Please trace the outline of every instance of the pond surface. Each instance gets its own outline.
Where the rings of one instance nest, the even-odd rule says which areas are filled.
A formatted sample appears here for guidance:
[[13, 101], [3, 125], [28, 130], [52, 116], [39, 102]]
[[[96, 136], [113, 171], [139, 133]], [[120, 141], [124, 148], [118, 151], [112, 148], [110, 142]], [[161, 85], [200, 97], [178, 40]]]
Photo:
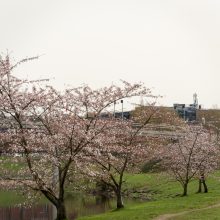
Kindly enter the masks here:
[[29, 208], [23, 207], [1, 207], [0, 210], [0, 220], [53, 220], [53, 207], [48, 205], [37, 205], [33, 207], [27, 207]]
[[[114, 199], [109, 199], [102, 197], [75, 195], [69, 195], [66, 199], [66, 207], [69, 220], [74, 220], [81, 216], [92, 215], [105, 212], [108, 210], [115, 208], [116, 204]], [[0, 220], [55, 220], [56, 212], [53, 206], [49, 204], [39, 204], [31, 207], [13, 206], [8, 205], [8, 206], [0, 207]], [[137, 203], [139, 201], [129, 199], [125, 199], [125, 204]]]

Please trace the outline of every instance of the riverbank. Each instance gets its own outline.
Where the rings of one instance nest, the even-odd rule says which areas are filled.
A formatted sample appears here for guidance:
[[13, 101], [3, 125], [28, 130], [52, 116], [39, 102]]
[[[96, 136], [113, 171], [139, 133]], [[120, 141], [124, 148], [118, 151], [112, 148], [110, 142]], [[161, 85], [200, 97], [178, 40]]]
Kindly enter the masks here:
[[[114, 199], [108, 200], [104, 202], [98, 199], [97, 197], [85, 194], [75, 194], [72, 192], [66, 193], [66, 206], [69, 219], [86, 220], [132, 220], [136, 219], [142, 220], [149, 219], [162, 220], [169, 219], [178, 220], [199, 219], [203, 220], [210, 219], [219, 219], [215, 217], [220, 215], [220, 208], [218, 207], [220, 203], [220, 172], [215, 172], [215, 174], [209, 176], [207, 182], [209, 189], [209, 193], [196, 194], [198, 184], [197, 180], [189, 184], [189, 195], [186, 197], [181, 197], [182, 190], [180, 185], [168, 178], [168, 176], [162, 173], [140, 174], [128, 174], [125, 176], [126, 182], [124, 188], [127, 189], [123, 192], [125, 204], [125, 208], [119, 211], [114, 209], [116, 204]], [[0, 207], [11, 207], [25, 201], [24, 198], [19, 195], [14, 191], [0, 191]], [[41, 203], [46, 205], [44, 199]], [[35, 209], [40, 207], [37, 206], [32, 208]], [[96, 213], [104, 213], [98, 215]]]
[[[166, 176], [159, 174], [142, 174], [130, 176], [127, 177], [127, 185], [130, 191], [132, 187], [141, 190], [141, 188], [147, 189], [151, 192], [150, 196], [151, 200], [147, 202], [143, 202], [142, 204], [132, 205], [127, 205], [127, 207], [125, 203], [125, 208], [121, 210], [113, 210], [100, 215], [84, 217], [79, 218], [79, 220], [110, 220], [114, 219], [121, 220], [125, 220], [166, 219], [176, 219], [180, 220], [193, 219], [198, 219], [205, 220], [209, 215], [208, 219], [219, 219], [215, 217], [220, 215], [220, 208], [217, 207], [220, 202], [220, 172], [216, 172], [216, 173], [208, 177], [207, 181], [209, 188], [209, 193], [196, 194], [198, 183], [197, 181], [193, 181], [189, 186], [189, 195], [185, 197], [181, 197], [182, 190], [179, 184], [175, 182], [170, 181]], [[169, 214], [175, 213], [179, 213], [184, 212], [180, 215], [175, 215], [173, 216]], [[168, 218], [162, 218], [166, 214], [168, 214]], [[161, 218], [157, 217], [160, 216]]]

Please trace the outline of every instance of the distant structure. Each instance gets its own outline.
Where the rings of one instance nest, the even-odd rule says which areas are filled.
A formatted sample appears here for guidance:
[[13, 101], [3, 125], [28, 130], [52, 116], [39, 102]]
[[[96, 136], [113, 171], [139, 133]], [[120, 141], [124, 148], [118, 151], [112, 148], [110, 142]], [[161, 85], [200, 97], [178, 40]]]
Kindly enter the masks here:
[[194, 93], [193, 96], [193, 104], [191, 104], [188, 106], [187, 106], [184, 104], [174, 104], [173, 106], [176, 111], [181, 118], [182, 118], [186, 121], [192, 122], [197, 120], [197, 109], [201, 109], [201, 105], [198, 105], [198, 98], [196, 93]]
[[194, 93], [193, 95], [193, 99], [194, 103], [193, 101], [193, 106], [196, 108], [198, 108], [198, 98], [196, 93]]
[[108, 113], [101, 113], [100, 116], [102, 118], [110, 118], [112, 117], [117, 118], [130, 119], [131, 117], [131, 113], [130, 111], [127, 111], [123, 112], [115, 112], [114, 114]]

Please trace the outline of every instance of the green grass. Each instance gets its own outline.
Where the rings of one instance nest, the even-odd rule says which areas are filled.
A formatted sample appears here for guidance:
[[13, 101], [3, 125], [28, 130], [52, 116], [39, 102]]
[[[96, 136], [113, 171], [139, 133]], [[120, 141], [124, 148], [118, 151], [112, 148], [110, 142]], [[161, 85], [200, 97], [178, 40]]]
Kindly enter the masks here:
[[[178, 183], [169, 181], [169, 180], [165, 175], [157, 174], [148, 174], [128, 175], [126, 176], [127, 182], [126, 186], [130, 189], [134, 188], [138, 190], [144, 189], [145, 190], [149, 190], [149, 192], [153, 201], [145, 202], [141, 204], [131, 205], [125, 206], [125, 208], [121, 210], [113, 210], [103, 214], [94, 216], [82, 217], [78, 220], [111, 220], [115, 219], [120, 220], [135, 220], [152, 219], [159, 215], [167, 213], [177, 213], [186, 210], [190, 210], [203, 208], [220, 202], [220, 172], [216, 172], [215, 175], [210, 175], [207, 181], [209, 188], [209, 193], [205, 194], [196, 194], [197, 189], [198, 185], [197, 181], [190, 183], [189, 188], [189, 195], [186, 197], [177, 196], [182, 193], [182, 189]], [[185, 216], [179, 216], [179, 219], [192, 219], [190, 215], [195, 215], [195, 219], [198, 219], [196, 211], [194, 213], [186, 214], [186, 218], [182, 218]], [[209, 210], [203, 210], [205, 216], [207, 217], [211, 209]], [[220, 212], [217, 207], [212, 210], [216, 211], [216, 217]], [[205, 219], [216, 219], [214, 218], [202, 218]]]
[[11, 190], [9, 191], [0, 191], [0, 206], [3, 207], [9, 207], [7, 206], [17, 205], [25, 201], [25, 198], [18, 194], [16, 191]]
[[22, 157], [17, 157], [17, 158], [9, 156], [0, 156], [1, 168], [1, 169], [6, 170], [10, 172], [11, 171], [16, 172], [25, 166], [25, 163], [21, 160], [23, 160]]
[[[159, 173], [143, 174], [135, 174], [137, 175], [128, 174], [125, 176], [126, 184], [125, 182], [126, 193], [135, 197], [140, 197], [149, 201], [141, 203], [133, 203], [125, 204], [125, 208], [121, 210], [113, 210], [103, 214], [79, 218], [79, 220], [143, 220], [152, 219], [157, 216], [169, 213], [178, 213], [187, 210], [192, 211], [189, 213], [185, 213], [181, 215], [170, 218], [173, 220], [178, 220], [199, 219], [203, 220], [210, 219], [220, 219], [220, 208], [213, 207], [205, 210], [197, 210], [199, 209], [207, 207], [214, 204], [220, 203], [220, 172], [215, 172], [215, 174], [208, 176], [207, 182], [209, 189], [209, 193], [205, 194], [196, 194], [198, 183], [196, 180], [189, 184], [189, 192], [187, 197], [181, 197], [182, 189], [179, 183], [172, 181], [164, 174]], [[25, 200], [22, 196], [18, 195], [15, 191], [0, 191], [0, 206], [3, 207], [19, 204]], [[24, 165], [20, 163], [15, 166], [9, 163], [7, 158], [2, 158], [4, 167], [15, 172]], [[44, 199], [40, 202], [45, 202]]]
[[169, 219], [172, 220], [190, 220], [188, 219], [193, 220], [208, 220], [206, 219], [215, 220], [219, 220], [220, 218], [220, 207], [215, 207], [217, 208], [213, 208], [205, 210], [201, 210], [190, 212], [190, 213], [179, 216], [177, 216]]

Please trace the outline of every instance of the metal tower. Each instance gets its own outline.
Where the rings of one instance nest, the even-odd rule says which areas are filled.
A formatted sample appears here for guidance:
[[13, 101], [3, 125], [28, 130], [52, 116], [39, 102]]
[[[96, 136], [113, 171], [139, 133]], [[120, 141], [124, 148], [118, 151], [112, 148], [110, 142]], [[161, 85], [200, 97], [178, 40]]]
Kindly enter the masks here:
[[193, 104], [195, 108], [198, 108], [198, 98], [196, 93], [194, 93], [193, 96]]

